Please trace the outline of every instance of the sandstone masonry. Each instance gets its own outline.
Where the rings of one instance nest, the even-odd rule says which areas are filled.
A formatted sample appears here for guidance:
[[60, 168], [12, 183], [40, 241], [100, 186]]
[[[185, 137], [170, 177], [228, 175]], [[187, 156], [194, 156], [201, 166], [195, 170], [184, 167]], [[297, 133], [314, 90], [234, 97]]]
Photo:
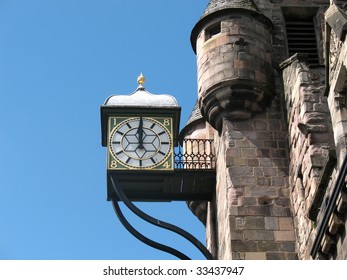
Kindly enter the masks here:
[[[213, 136], [215, 145], [217, 181], [214, 200], [203, 204], [206, 213], [202, 221], [206, 224], [207, 245], [216, 259], [347, 259], [346, 223], [347, 209], [347, 191], [345, 181], [347, 169], [347, 96], [347, 15], [345, 1], [315, 0], [300, 1], [296, 0], [211, 0], [202, 17], [193, 29], [191, 39], [193, 48], [197, 55], [198, 81], [198, 107], [201, 113], [201, 121], [196, 129], [201, 135], [201, 126], [207, 131], [206, 138]], [[302, 22], [314, 27], [316, 59], [312, 61], [311, 54], [292, 50], [304, 42], [286, 25], [289, 21], [294, 24]], [[194, 126], [190, 125], [190, 135], [194, 134]], [[294, 39], [288, 39], [293, 33]]]

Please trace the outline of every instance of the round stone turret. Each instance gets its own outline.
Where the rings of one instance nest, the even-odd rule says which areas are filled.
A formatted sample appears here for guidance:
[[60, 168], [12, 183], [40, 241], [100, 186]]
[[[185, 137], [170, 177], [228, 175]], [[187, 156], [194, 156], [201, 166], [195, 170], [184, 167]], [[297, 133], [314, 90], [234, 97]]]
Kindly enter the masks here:
[[199, 106], [204, 117], [215, 129], [220, 130], [223, 118], [236, 119], [246, 119], [259, 112], [263, 112], [270, 102], [272, 98], [274, 90], [272, 68], [272, 38], [271, 34], [272, 23], [266, 16], [259, 12], [252, 0], [211, 0], [208, 5], [202, 17], [192, 30], [191, 37], [192, 46], [197, 55], [198, 79], [198, 90]]
[[[197, 101], [186, 124], [180, 133], [180, 140], [183, 144], [185, 138], [186, 139], [195, 140], [193, 145], [189, 145], [185, 144], [183, 146], [189, 149], [188, 154], [193, 154], [198, 151], [209, 151], [213, 154], [215, 154], [214, 150], [211, 150], [212, 144], [211, 146], [209, 141], [204, 142], [204, 140], [213, 139], [213, 130], [208, 123], [204, 120], [202, 116]], [[207, 210], [208, 201], [187, 201], [187, 205], [194, 215], [206, 226]], [[215, 168], [215, 166], [212, 167]]]

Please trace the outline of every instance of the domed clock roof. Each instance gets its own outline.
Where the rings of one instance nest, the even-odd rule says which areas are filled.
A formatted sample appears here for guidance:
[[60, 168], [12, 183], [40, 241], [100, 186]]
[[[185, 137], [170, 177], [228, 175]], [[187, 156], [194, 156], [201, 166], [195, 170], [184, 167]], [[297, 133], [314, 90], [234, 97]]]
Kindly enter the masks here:
[[121, 116], [125, 116], [129, 117], [134, 116], [142, 116], [165, 117], [172, 118], [173, 132], [173, 137], [175, 145], [177, 142], [181, 108], [176, 100], [173, 96], [166, 94], [153, 94], [147, 91], [144, 86], [145, 78], [142, 74], [138, 77], [137, 81], [139, 85], [136, 90], [136, 91], [128, 95], [121, 95], [117, 94], [109, 96], [100, 108], [102, 128], [102, 146], [107, 146], [108, 128], [108, 122], [110, 117]]
[[112, 95], [105, 101], [104, 106], [131, 107], [139, 107], [154, 108], [158, 107], [160, 108], [175, 107], [179, 107], [177, 100], [173, 96], [166, 94], [155, 95], [147, 91], [143, 85], [146, 80], [142, 74], [138, 77], [137, 81], [139, 85], [135, 92], [129, 95]]

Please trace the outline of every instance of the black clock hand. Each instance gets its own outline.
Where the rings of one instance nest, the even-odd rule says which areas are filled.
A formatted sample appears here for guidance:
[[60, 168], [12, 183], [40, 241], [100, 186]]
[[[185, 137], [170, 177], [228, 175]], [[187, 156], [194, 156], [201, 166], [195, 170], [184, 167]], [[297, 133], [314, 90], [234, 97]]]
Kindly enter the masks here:
[[139, 149], [143, 149], [144, 148], [143, 145], [143, 121], [142, 117], [140, 117], [139, 126], [137, 131], [139, 143], [138, 147]]

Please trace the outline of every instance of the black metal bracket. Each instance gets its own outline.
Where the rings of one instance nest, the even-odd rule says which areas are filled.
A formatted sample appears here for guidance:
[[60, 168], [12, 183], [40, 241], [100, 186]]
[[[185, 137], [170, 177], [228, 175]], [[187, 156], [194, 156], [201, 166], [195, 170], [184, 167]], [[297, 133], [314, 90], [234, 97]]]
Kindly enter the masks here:
[[[145, 213], [135, 206], [129, 199], [125, 194], [121, 187], [117, 187], [112, 177], [111, 178], [111, 182], [115, 192], [120, 200], [136, 215], [142, 219], [154, 225], [171, 231], [181, 236], [187, 240], [195, 246], [204, 255], [206, 259], [210, 260], [214, 259], [212, 255], [204, 245], [196, 238], [192, 235], [186, 231], [174, 225], [162, 221], [154, 218]], [[132, 234], [138, 239], [148, 245], [159, 250], [167, 252], [181, 259], [185, 260], [189, 259], [186, 255], [172, 248], [153, 241], [144, 236], [137, 231], [129, 224], [124, 216], [121, 211], [117, 201], [115, 198], [112, 198], [112, 202], [116, 213], [118, 217], [127, 230]]]
[[118, 201], [113, 199], [112, 202], [113, 207], [120, 221], [127, 230], [135, 237], [142, 242], [149, 246], [168, 253], [173, 255], [181, 259], [182, 260], [190, 260], [190, 258], [184, 254], [178, 251], [177, 250], [154, 241], [146, 237], [140, 233], [133, 227], [130, 224], [126, 219], [121, 210], [119, 206]]
[[346, 155], [339, 169], [339, 172], [336, 178], [334, 187], [331, 192], [331, 195], [326, 208], [324, 212], [321, 220], [317, 227], [317, 231], [315, 240], [314, 240], [310, 254], [313, 259], [314, 259], [319, 251], [321, 242], [328, 228], [329, 220], [336, 206], [336, 202], [338, 198], [338, 196], [342, 191], [342, 190], [346, 185], [345, 181], [347, 172], [347, 155]]

